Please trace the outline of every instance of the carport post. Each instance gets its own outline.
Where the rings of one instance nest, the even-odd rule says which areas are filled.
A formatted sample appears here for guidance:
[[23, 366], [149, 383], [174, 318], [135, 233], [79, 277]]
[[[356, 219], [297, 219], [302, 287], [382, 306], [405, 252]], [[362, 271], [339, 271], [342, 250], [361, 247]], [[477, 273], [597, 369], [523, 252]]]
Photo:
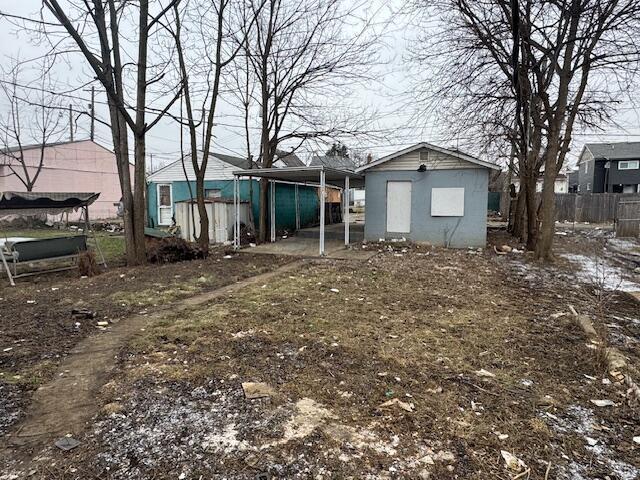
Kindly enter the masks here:
[[272, 180], [270, 180], [270, 209], [271, 231], [271, 241], [272, 243], [276, 241], [276, 219], [275, 196], [275, 182]]
[[343, 214], [343, 219], [345, 228], [344, 233], [345, 245], [348, 246], [350, 242], [350, 235], [349, 212], [349, 176], [345, 176], [343, 195], [343, 203], [344, 207]]
[[300, 221], [300, 217], [299, 196], [299, 187], [297, 183], [295, 186], [295, 209], [296, 231], [300, 230], [301, 223]]
[[325, 196], [326, 192], [325, 183], [325, 172], [323, 168], [320, 172], [320, 224], [319, 247], [319, 252], [320, 256], [324, 256], [325, 252]]
[[239, 235], [240, 226], [239, 228], [240, 221], [239, 208], [239, 180], [237, 175], [234, 175], [234, 240], [233, 245], [235, 250], [239, 249], [240, 240]]

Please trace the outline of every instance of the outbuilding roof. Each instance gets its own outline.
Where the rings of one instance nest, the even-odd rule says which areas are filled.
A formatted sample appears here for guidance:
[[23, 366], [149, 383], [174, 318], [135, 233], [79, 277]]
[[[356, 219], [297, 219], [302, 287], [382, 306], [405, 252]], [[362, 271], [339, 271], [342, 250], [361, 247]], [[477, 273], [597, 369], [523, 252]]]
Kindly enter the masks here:
[[356, 188], [364, 186], [364, 177], [351, 170], [343, 170], [331, 168], [320, 165], [313, 166], [274, 168], [251, 170], [244, 170], [234, 171], [233, 174], [238, 177], [244, 177], [249, 176], [274, 180], [301, 184], [305, 185], [318, 186], [320, 182], [320, 173], [324, 172], [326, 184], [338, 187], [343, 187], [345, 178], [349, 176], [351, 188]]
[[467, 161], [484, 167], [496, 170], [502, 170], [499, 165], [489, 162], [484, 161], [472, 156], [457, 150], [453, 150], [441, 147], [426, 142], [422, 142], [381, 158], [356, 169], [356, 172], [361, 172], [373, 167], [377, 166], [390, 161], [400, 156], [414, 151], [423, 148], [429, 149], [441, 153], [455, 157], [461, 160]]

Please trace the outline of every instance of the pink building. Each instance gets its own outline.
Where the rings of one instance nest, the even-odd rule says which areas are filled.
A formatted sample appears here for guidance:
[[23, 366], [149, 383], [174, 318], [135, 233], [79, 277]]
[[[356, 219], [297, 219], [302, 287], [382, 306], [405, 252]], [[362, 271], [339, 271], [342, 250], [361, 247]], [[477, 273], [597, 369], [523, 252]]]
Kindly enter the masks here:
[[[81, 140], [72, 142], [52, 143], [45, 148], [43, 167], [32, 191], [39, 192], [100, 192], [100, 198], [88, 209], [92, 219], [108, 219], [116, 217], [118, 203], [121, 197], [121, 192], [114, 153], [108, 149], [91, 140]], [[12, 173], [10, 165], [22, 176], [22, 165], [10, 156], [0, 154], [0, 191], [26, 191], [25, 187], [18, 177]], [[40, 156], [40, 145], [23, 146], [23, 152], [30, 177], [35, 174]]]

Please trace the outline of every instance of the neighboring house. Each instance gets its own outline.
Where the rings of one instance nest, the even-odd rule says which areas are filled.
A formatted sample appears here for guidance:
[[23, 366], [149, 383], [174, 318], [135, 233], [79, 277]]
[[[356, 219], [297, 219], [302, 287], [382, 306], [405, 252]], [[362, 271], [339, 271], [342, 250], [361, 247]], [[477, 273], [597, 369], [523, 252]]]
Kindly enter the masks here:
[[328, 168], [333, 168], [343, 170], [350, 170], [355, 171], [356, 167], [355, 162], [351, 159], [347, 157], [323, 155], [324, 156], [313, 156], [309, 166], [318, 166], [322, 165]]
[[[91, 219], [111, 219], [117, 216], [117, 205], [122, 195], [115, 156], [112, 151], [91, 140], [80, 140], [48, 144], [45, 148], [43, 166], [33, 188], [33, 192], [90, 192], [101, 193], [98, 199], [89, 210]], [[19, 173], [23, 169], [22, 164], [0, 149], [0, 191], [26, 191], [25, 187], [18, 177], [12, 173], [11, 167]], [[22, 146], [26, 166], [32, 178], [40, 162], [41, 144]], [[69, 217], [77, 220], [79, 213]], [[18, 148], [12, 148], [11, 152], [17, 152]], [[131, 169], [133, 177], [133, 167]]]
[[[175, 203], [195, 198], [195, 176], [189, 154], [183, 161], [190, 182], [186, 181], [182, 163], [179, 159], [148, 175], [147, 180], [147, 193], [148, 223], [152, 226], [168, 226], [172, 224], [175, 210]], [[209, 157], [205, 178], [205, 196], [210, 198], [233, 199], [233, 171], [249, 168], [249, 160], [242, 158], [213, 152]], [[276, 225], [278, 229], [295, 229], [295, 186], [286, 184], [276, 184]], [[319, 201], [315, 187], [299, 186], [299, 198], [301, 225], [306, 226], [317, 222]], [[257, 222], [259, 217], [259, 194], [260, 188], [258, 180], [240, 180], [240, 201], [252, 201], [254, 222]], [[257, 168], [254, 162], [252, 167]]]
[[276, 157], [273, 163], [273, 167], [277, 168], [290, 167], [304, 167], [305, 165], [299, 157], [293, 153], [286, 152], [281, 150], [276, 150]]
[[577, 168], [576, 170], [570, 171], [567, 175], [568, 181], [568, 185], [569, 193], [576, 193], [578, 188], [579, 180], [579, 171]]
[[[567, 175], [559, 173], [556, 177], [554, 185], [554, 193], [569, 193], [569, 181]], [[540, 175], [536, 183], [536, 192], [542, 192], [544, 181], [543, 175]], [[514, 178], [513, 183], [517, 193], [520, 189], [520, 182], [519, 178]]]
[[356, 170], [365, 174], [366, 207], [365, 239], [374, 241], [379, 239], [402, 238], [418, 242], [428, 242], [435, 245], [458, 247], [480, 247], [486, 244], [487, 205], [489, 172], [501, 167], [460, 152], [443, 148], [427, 143], [420, 143], [370, 163]]
[[621, 142], [619, 143], [589, 143], [584, 146], [577, 165], [579, 170], [577, 192], [582, 194], [593, 193], [640, 193], [640, 142]]

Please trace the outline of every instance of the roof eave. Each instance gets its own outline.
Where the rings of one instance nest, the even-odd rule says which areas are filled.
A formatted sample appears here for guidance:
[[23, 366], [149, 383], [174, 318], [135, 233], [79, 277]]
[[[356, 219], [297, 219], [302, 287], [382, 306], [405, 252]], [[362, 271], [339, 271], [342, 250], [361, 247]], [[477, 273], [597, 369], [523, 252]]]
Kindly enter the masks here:
[[460, 152], [454, 151], [425, 142], [420, 143], [406, 148], [358, 168], [355, 171], [359, 173], [392, 160], [400, 156], [411, 152], [420, 148], [425, 148], [445, 153], [466, 161], [488, 168], [496, 170], [502, 170], [499, 165], [483, 161]]

